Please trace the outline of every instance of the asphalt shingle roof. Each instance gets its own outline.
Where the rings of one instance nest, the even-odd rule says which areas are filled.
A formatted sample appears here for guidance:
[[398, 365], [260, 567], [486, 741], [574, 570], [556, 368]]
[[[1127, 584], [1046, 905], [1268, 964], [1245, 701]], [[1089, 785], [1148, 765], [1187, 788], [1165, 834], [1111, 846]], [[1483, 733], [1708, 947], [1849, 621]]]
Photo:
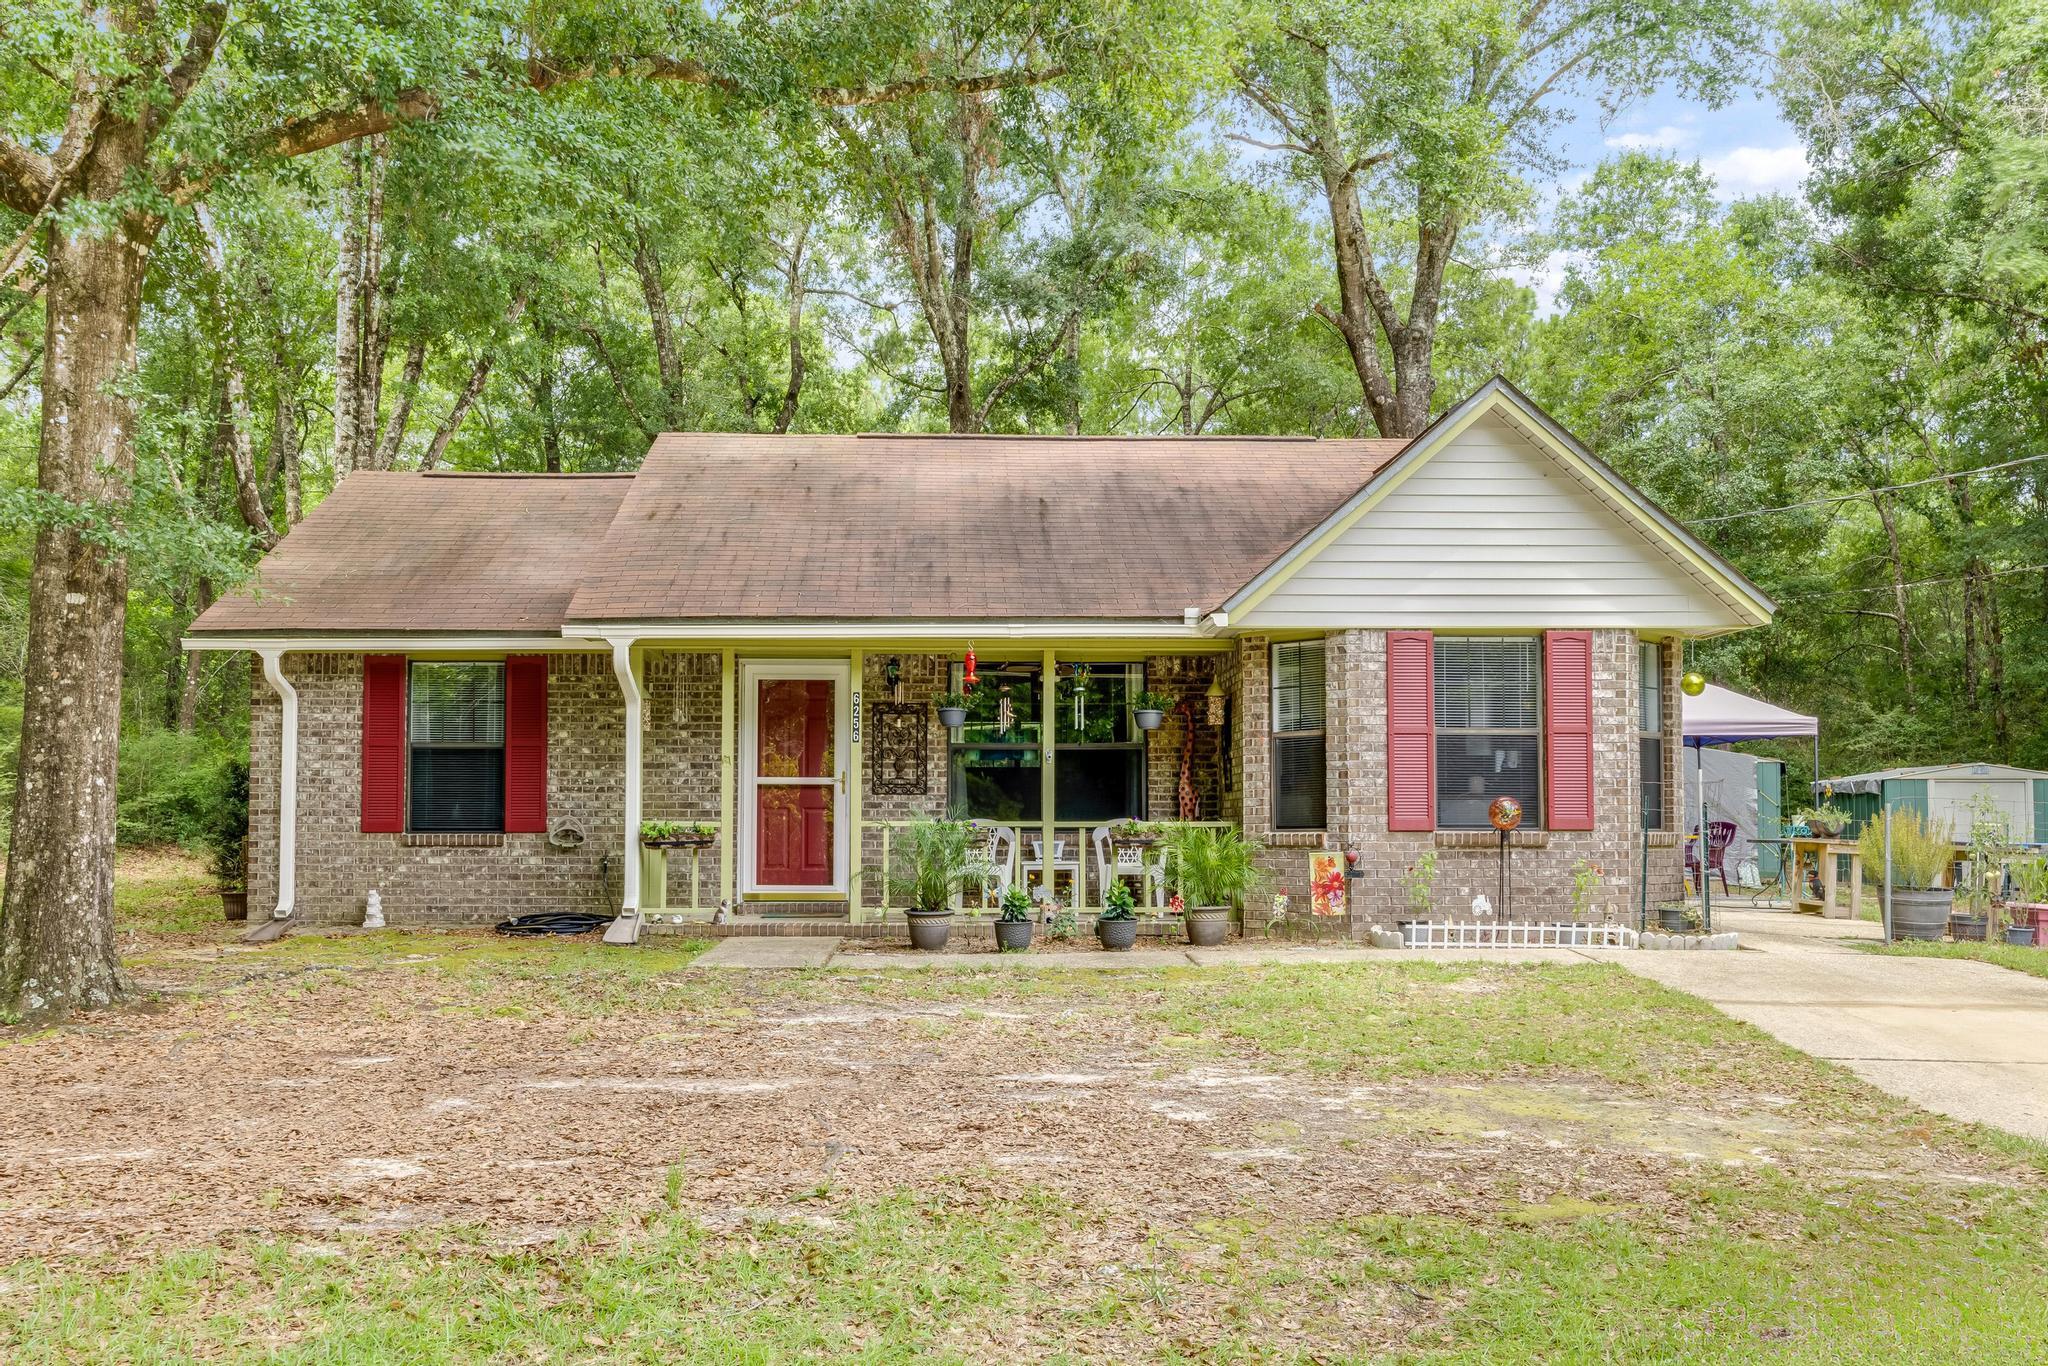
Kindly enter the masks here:
[[352, 474], [263, 562], [258, 593], [227, 596], [195, 622], [194, 633], [555, 630], [566, 622], [828, 619], [1180, 621], [1185, 608], [1213, 609], [1313, 529], [1406, 447], [1401, 440], [1266, 438], [1080, 438], [663, 434], [635, 477]]

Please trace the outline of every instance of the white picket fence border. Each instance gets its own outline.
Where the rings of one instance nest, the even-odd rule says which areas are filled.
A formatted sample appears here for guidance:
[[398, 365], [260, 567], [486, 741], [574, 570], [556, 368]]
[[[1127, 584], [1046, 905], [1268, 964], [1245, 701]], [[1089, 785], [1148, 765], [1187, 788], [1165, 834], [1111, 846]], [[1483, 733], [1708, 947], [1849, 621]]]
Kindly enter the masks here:
[[1626, 926], [1614, 924], [1598, 925], [1589, 924], [1453, 921], [1420, 921], [1401, 924], [1404, 947], [1421, 949], [1444, 948], [1608, 947], [1637, 948], [1637, 931]]

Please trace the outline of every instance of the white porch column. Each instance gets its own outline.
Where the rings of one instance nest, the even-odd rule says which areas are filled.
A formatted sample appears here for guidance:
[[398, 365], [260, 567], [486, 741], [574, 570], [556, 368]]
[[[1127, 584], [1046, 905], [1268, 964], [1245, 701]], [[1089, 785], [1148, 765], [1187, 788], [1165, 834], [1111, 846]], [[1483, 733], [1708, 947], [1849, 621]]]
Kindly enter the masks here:
[[643, 694], [634, 669], [631, 640], [615, 637], [611, 642], [614, 671], [619, 681], [625, 703], [624, 822], [622, 857], [622, 911], [636, 911], [640, 898], [639, 828], [642, 818], [642, 758]]
[[298, 738], [298, 693], [281, 671], [282, 647], [270, 647], [259, 650], [265, 680], [281, 700], [279, 791], [278, 899], [272, 914], [274, 920], [284, 920], [293, 914], [295, 901], [296, 765]]

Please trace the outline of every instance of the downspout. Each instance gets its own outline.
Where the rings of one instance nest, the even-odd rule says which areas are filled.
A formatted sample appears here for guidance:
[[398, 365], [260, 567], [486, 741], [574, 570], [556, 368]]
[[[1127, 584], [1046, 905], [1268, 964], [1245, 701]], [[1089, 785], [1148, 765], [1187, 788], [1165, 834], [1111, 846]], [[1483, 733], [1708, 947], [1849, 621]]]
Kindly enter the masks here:
[[295, 893], [296, 820], [296, 779], [299, 711], [297, 691], [281, 670], [282, 646], [258, 650], [265, 680], [281, 701], [280, 759], [279, 768], [278, 900], [271, 918], [276, 921], [287, 920], [294, 913]]
[[622, 866], [622, 911], [637, 912], [640, 895], [640, 863], [638, 843], [642, 802], [641, 786], [643, 694], [633, 668], [630, 640], [615, 637], [611, 642], [613, 667], [622, 691], [625, 707], [625, 786]]

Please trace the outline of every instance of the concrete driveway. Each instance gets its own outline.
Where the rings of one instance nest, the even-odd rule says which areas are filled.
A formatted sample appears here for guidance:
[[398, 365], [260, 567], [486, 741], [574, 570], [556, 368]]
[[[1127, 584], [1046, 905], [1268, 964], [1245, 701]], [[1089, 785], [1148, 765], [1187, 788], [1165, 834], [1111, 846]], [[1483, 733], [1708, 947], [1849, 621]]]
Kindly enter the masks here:
[[1876, 924], [1770, 912], [1721, 912], [1717, 907], [1716, 927], [1740, 930], [1745, 951], [1734, 953], [1615, 952], [1586, 955], [1617, 961], [1640, 975], [1693, 995], [1809, 1054], [1842, 1064], [1877, 1087], [1943, 1114], [2048, 1142], [2048, 980], [1980, 963], [1959, 960], [1874, 956], [1854, 947], [1854, 940], [1881, 938]]

